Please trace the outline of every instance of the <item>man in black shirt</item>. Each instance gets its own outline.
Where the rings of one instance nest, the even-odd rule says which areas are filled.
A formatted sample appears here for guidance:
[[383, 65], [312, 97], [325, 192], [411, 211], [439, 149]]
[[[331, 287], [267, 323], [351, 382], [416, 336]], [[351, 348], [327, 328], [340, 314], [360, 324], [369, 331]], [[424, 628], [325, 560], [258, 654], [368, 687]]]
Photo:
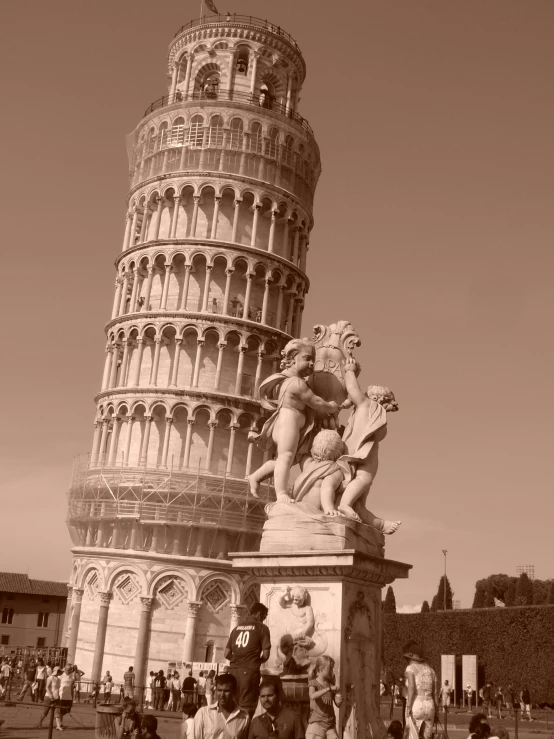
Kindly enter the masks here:
[[276, 682], [264, 679], [260, 687], [260, 703], [265, 712], [253, 718], [250, 727], [248, 739], [304, 739], [305, 735], [302, 719], [299, 714], [291, 710], [280, 707], [279, 688]]
[[184, 698], [184, 703], [195, 703], [195, 690], [197, 682], [193, 675], [192, 671], [189, 671], [188, 676], [183, 680], [182, 687], [182, 691]]
[[230, 661], [230, 673], [236, 677], [238, 687], [237, 698], [238, 705], [252, 716], [256, 708], [259, 696], [260, 674], [260, 665], [268, 660], [270, 653], [271, 645], [269, 628], [262, 623], [267, 618], [268, 610], [262, 603], [254, 603], [250, 609], [250, 615], [231, 632], [224, 654], [225, 658]]
[[162, 711], [164, 710], [165, 696], [166, 679], [164, 675], [164, 671], [160, 670], [155, 677], [153, 683], [154, 710]]

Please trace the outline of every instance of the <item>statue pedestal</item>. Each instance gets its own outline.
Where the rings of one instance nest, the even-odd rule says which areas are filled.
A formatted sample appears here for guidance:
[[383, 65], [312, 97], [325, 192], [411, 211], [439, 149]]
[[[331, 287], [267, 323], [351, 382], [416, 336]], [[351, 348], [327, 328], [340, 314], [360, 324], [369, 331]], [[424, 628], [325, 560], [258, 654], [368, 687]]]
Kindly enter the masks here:
[[[337, 712], [337, 733], [349, 739], [375, 739], [386, 735], [379, 713], [379, 690], [381, 663], [381, 588], [399, 578], [407, 578], [411, 565], [388, 560], [352, 549], [344, 549], [337, 551], [298, 551], [294, 554], [273, 552], [232, 553], [233, 568], [242, 571], [248, 578], [248, 583], [260, 583], [260, 599], [269, 609], [267, 624], [271, 632], [272, 650], [263, 672], [284, 676], [283, 685], [290, 683], [300, 703], [307, 700], [307, 664], [324, 653], [334, 659], [336, 680], [344, 699], [343, 705]], [[283, 600], [288, 587], [301, 586], [308, 594], [304, 605], [293, 606], [289, 597]], [[306, 631], [305, 625], [311, 621], [310, 607], [313, 613], [313, 626]]]

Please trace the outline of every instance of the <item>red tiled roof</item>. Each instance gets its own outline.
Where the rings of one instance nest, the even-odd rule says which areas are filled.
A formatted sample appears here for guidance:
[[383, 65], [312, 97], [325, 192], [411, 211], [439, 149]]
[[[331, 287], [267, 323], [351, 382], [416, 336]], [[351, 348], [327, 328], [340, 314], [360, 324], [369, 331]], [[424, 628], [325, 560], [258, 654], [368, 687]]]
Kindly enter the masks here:
[[0, 572], [0, 592], [59, 597], [67, 597], [67, 583], [55, 581], [46, 581], [31, 579], [25, 574]]

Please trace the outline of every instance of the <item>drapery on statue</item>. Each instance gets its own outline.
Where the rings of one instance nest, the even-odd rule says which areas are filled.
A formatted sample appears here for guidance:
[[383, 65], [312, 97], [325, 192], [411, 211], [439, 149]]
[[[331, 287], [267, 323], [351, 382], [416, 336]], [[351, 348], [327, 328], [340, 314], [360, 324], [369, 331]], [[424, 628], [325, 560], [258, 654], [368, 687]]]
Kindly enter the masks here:
[[295, 339], [289, 341], [282, 352], [281, 372], [270, 376], [260, 385], [259, 392], [261, 405], [272, 413], [259, 434], [252, 431], [249, 437], [256, 440], [263, 450], [272, 449], [276, 450], [276, 459], [270, 460], [248, 477], [252, 496], [258, 497], [258, 488], [262, 481], [273, 476], [277, 500], [285, 503], [292, 502], [288, 492], [288, 483], [291, 466], [308, 453], [315, 425], [315, 412], [328, 416], [336, 416], [340, 406], [332, 400], [328, 402], [315, 394], [308, 385], [305, 379], [313, 373], [315, 357], [315, 347], [309, 339]]

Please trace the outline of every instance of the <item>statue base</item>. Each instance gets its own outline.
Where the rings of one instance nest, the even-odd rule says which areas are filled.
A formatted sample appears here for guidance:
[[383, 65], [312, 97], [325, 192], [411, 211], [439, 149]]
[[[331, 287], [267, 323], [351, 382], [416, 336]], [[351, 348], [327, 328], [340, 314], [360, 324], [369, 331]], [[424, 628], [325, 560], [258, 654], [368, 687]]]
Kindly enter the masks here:
[[[381, 588], [399, 578], [407, 578], [411, 565], [389, 560], [352, 549], [342, 549], [338, 551], [297, 551], [293, 554], [286, 551], [287, 541], [283, 533], [278, 552], [231, 553], [233, 568], [243, 572], [248, 581], [245, 585], [260, 584], [260, 599], [269, 609], [267, 624], [271, 633], [271, 655], [262, 672], [280, 677], [287, 700], [305, 715], [308, 709], [307, 669], [319, 656], [326, 654], [335, 660], [336, 683], [343, 696], [343, 705], [337, 711], [337, 733], [349, 739], [374, 739], [387, 736], [379, 714], [381, 657]], [[289, 588], [300, 586], [307, 593], [303, 605], [292, 605]], [[306, 631], [306, 623], [314, 625]]]
[[384, 558], [384, 548], [385, 538], [382, 532], [371, 526], [342, 516], [327, 516], [322, 511], [307, 503], [300, 502], [291, 504], [277, 502], [266, 505], [267, 519], [264, 524], [259, 552], [268, 553], [274, 552], [293, 553], [307, 549], [319, 552], [334, 552], [342, 550], [356, 550], [362, 553]]

